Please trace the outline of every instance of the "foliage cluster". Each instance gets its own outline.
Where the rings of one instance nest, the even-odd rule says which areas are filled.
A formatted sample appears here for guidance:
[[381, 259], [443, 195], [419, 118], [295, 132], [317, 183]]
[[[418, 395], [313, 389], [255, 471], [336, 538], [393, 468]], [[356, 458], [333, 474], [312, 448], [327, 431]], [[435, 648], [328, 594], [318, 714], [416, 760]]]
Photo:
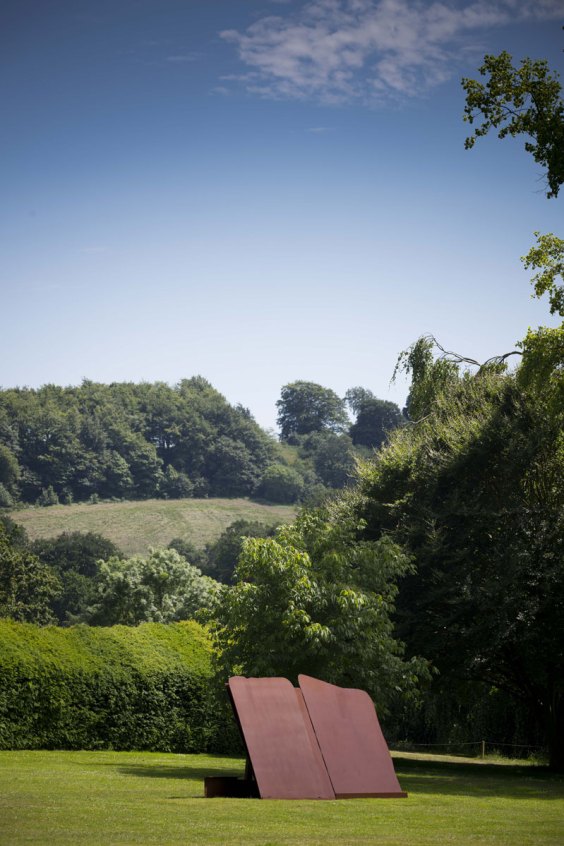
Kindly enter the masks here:
[[91, 498], [131, 498], [203, 496], [211, 495], [244, 496], [255, 492], [266, 469], [275, 459], [275, 444], [253, 419], [245, 408], [231, 406], [204, 378], [194, 377], [171, 387], [163, 383], [129, 383], [105, 385], [84, 381], [81, 386], [64, 388], [49, 384], [39, 389], [11, 389], [0, 391], [0, 496], [41, 504], [87, 500]]
[[181, 554], [173, 547], [166, 549], [150, 549], [147, 556], [135, 555], [127, 559], [110, 541], [96, 534], [64, 533], [56, 538], [39, 540], [29, 545], [25, 532], [6, 516], [0, 519], [0, 617], [44, 625], [57, 622], [62, 625], [82, 622], [97, 626], [134, 625], [144, 622], [175, 622], [194, 618], [199, 609], [209, 604], [219, 584], [183, 557], [187, 549]]
[[[245, 538], [250, 537], [258, 538], [269, 537], [275, 534], [276, 526], [268, 525], [257, 521], [237, 520], [225, 529], [216, 541], [206, 546], [205, 550], [199, 551], [197, 564], [206, 575], [222, 583], [228, 584], [232, 582], [233, 575]], [[190, 561], [195, 560], [190, 555], [190, 550], [181, 542], [174, 540], [170, 543], [171, 548], [176, 548]]]
[[[207, 496], [257, 496], [273, 502], [290, 503], [319, 497], [329, 489], [342, 487], [349, 479], [354, 466], [352, 443], [343, 433], [349, 424], [344, 403], [333, 391], [305, 381], [283, 386], [279, 405], [282, 437], [318, 434], [321, 439], [317, 445], [303, 445], [298, 463], [291, 463], [273, 439], [257, 425], [247, 408], [231, 406], [204, 378], [194, 376], [172, 387], [164, 383], [114, 383], [106, 385], [85, 381], [78, 387], [44, 386], [37, 390], [18, 388], [0, 391], [0, 507], [9, 508], [20, 501], [44, 506], [88, 500], [202, 497]], [[366, 408], [352, 438], [355, 444], [376, 445], [384, 438], [385, 429], [397, 424], [398, 408], [396, 418], [375, 418]], [[373, 406], [381, 402], [365, 391]], [[340, 469], [331, 470], [335, 460]]]
[[[281, 398], [277, 401], [280, 436], [282, 442], [304, 444], [303, 437], [313, 433], [334, 436], [346, 434], [355, 445], [359, 445], [378, 448], [384, 441], [388, 432], [405, 422], [398, 407], [393, 403], [379, 399], [370, 391], [361, 387], [355, 387], [348, 390], [344, 398], [340, 398], [333, 390], [312, 382], [297, 381], [281, 387]], [[347, 413], [347, 405], [356, 417], [352, 425]]]
[[[535, 725], [542, 726], [555, 767], [564, 763], [564, 453], [563, 448], [564, 404], [548, 401], [545, 383], [540, 391], [524, 375], [536, 368], [530, 352], [525, 350], [523, 367], [511, 374], [498, 364], [484, 367], [473, 375], [441, 357], [434, 361], [429, 339], [423, 337], [406, 356], [413, 372], [412, 399], [419, 419], [393, 435], [375, 461], [365, 463], [360, 472], [360, 494], [356, 508], [358, 516], [366, 521], [366, 538], [391, 537], [416, 562], [416, 571], [402, 582], [398, 599], [399, 632], [411, 653], [424, 655], [440, 670], [439, 693], [471, 708], [476, 702], [468, 690], [479, 682], [479, 692], [503, 690], [527, 710], [532, 734]], [[555, 368], [560, 372], [564, 361], [562, 357]]]
[[357, 539], [360, 526], [345, 508], [335, 502], [331, 507], [303, 512], [293, 525], [280, 527], [275, 537], [245, 539], [234, 575], [234, 585], [218, 594], [217, 603], [208, 616], [220, 667], [225, 676], [233, 672], [259, 676], [281, 675], [297, 682], [298, 673], [303, 672], [345, 686], [359, 686], [371, 693], [381, 713], [385, 713], [393, 701], [409, 698], [415, 691], [416, 682], [427, 674], [426, 663], [416, 658], [403, 660], [403, 645], [395, 638], [391, 619], [397, 590], [397, 580], [411, 568], [409, 558], [386, 536], [376, 543]]
[[513, 137], [524, 134], [530, 139], [525, 142], [525, 148], [533, 157], [535, 161], [547, 168], [548, 198], [557, 197], [564, 178], [564, 104], [558, 74], [551, 72], [545, 60], [523, 59], [519, 68], [513, 66], [511, 55], [504, 50], [499, 56], [486, 55], [478, 72], [487, 79], [485, 83], [471, 79], [463, 79], [462, 83], [466, 94], [464, 119], [472, 125], [479, 117], [483, 121], [466, 140], [466, 148], [473, 148], [476, 138], [487, 135], [490, 129], [498, 130], [498, 138]]
[[22, 531], [12, 523], [11, 532], [2, 521], [0, 525], [0, 619], [6, 617], [14, 620], [34, 622], [41, 626], [55, 621], [51, 605], [60, 596], [62, 585], [54, 570], [42, 561], [27, 548]]
[[138, 749], [185, 752], [219, 748], [224, 739], [212, 698], [210, 647], [205, 631], [194, 622], [169, 625], [145, 624], [135, 628], [95, 628], [81, 626], [65, 629], [54, 627], [39, 628], [29, 624], [0, 620], [0, 749]]

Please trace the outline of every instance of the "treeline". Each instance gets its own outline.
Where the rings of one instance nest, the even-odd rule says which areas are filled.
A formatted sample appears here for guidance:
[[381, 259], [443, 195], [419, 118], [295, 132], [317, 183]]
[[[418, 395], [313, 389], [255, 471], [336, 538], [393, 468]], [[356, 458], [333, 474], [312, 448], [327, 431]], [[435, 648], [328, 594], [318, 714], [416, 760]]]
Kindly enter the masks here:
[[5, 390], [0, 393], [1, 482], [10, 496], [28, 503], [85, 501], [95, 496], [106, 499], [202, 496], [247, 496], [257, 490], [265, 470], [275, 459], [275, 445], [244, 408], [231, 406], [206, 380], [197, 377], [181, 381], [175, 388], [162, 383], [115, 383], [106, 385], [85, 381], [78, 387], [44, 386], [37, 390], [22, 388]]
[[391, 414], [378, 416], [378, 400], [365, 390], [364, 405], [357, 405], [357, 420], [353, 425], [344, 412], [345, 402], [331, 391], [313, 383], [298, 382], [284, 387], [279, 405], [283, 439], [294, 446], [289, 454], [255, 422], [249, 410], [231, 404], [202, 377], [193, 377], [172, 387], [164, 383], [114, 383], [107, 385], [86, 381], [77, 387], [44, 386], [39, 389], [17, 388], [0, 391], [0, 507], [11, 507], [18, 502], [45, 505], [102, 499], [121, 499], [254, 496], [281, 503], [320, 499], [328, 490], [345, 486], [353, 474], [358, 446], [378, 446], [387, 431], [402, 419], [398, 408], [389, 403], [382, 403]]

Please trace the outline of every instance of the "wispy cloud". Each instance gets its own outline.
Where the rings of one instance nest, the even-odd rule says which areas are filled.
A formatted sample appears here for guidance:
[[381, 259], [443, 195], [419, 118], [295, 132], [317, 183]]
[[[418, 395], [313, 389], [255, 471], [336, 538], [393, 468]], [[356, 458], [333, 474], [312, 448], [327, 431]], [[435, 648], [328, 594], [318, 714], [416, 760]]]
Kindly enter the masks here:
[[381, 100], [418, 96], [450, 78], [462, 52], [468, 49], [468, 37], [486, 29], [511, 23], [562, 18], [562, 0], [472, 0], [464, 3], [445, 0], [422, 3], [417, 0], [310, 0], [297, 10], [289, 10], [286, 16], [272, 15], [259, 19], [244, 32], [227, 30], [220, 33], [221, 37], [237, 47], [240, 59], [249, 69], [235, 78], [249, 93], [273, 99], [314, 99], [326, 103]]

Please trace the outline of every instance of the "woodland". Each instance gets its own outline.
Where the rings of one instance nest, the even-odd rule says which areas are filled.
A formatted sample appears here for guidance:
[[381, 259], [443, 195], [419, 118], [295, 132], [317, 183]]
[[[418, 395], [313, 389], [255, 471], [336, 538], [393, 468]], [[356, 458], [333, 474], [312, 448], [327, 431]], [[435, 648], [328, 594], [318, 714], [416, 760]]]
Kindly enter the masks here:
[[[405, 421], [396, 404], [378, 399], [367, 389], [353, 388], [341, 399], [335, 392], [314, 383], [300, 381], [283, 386], [278, 406], [283, 448], [256, 423], [248, 409], [232, 405], [202, 377], [192, 377], [172, 387], [164, 383], [119, 383], [107, 385], [84, 381], [79, 387], [44, 386], [38, 389], [19, 388], [0, 390], [0, 508], [20, 503], [47, 505], [104, 499], [128, 499], [236, 496], [253, 496], [281, 504], [321, 498], [328, 490], [344, 487], [354, 473], [355, 457], [382, 444], [388, 431]], [[355, 415], [352, 423], [346, 413], [347, 404]]]

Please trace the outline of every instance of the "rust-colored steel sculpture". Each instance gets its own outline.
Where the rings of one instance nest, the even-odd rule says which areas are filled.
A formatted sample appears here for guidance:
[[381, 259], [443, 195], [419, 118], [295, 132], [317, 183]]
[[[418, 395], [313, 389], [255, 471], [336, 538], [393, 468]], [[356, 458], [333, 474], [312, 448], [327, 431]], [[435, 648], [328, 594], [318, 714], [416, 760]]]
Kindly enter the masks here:
[[371, 797], [385, 798], [392, 797], [404, 797], [408, 795], [402, 791], [395, 773], [392, 760], [377, 717], [373, 702], [366, 692], [358, 689], [345, 689], [305, 675], [299, 675], [299, 683], [305, 702], [334, 791], [336, 798]]
[[260, 797], [265, 798], [293, 799], [298, 798], [325, 799], [334, 798], [334, 792], [314, 733], [300, 694], [286, 678], [254, 678], [234, 677], [229, 680], [229, 689], [238, 718]]
[[401, 791], [371, 698], [362, 690], [341, 688], [301, 674], [299, 678], [300, 688], [294, 688], [288, 680], [281, 678], [254, 678], [234, 677], [229, 680], [228, 691], [247, 751], [247, 765], [244, 779], [210, 777], [205, 779], [205, 796], [256, 796], [273, 799], [323, 799], [365, 797], [400, 797], [408, 795]]

